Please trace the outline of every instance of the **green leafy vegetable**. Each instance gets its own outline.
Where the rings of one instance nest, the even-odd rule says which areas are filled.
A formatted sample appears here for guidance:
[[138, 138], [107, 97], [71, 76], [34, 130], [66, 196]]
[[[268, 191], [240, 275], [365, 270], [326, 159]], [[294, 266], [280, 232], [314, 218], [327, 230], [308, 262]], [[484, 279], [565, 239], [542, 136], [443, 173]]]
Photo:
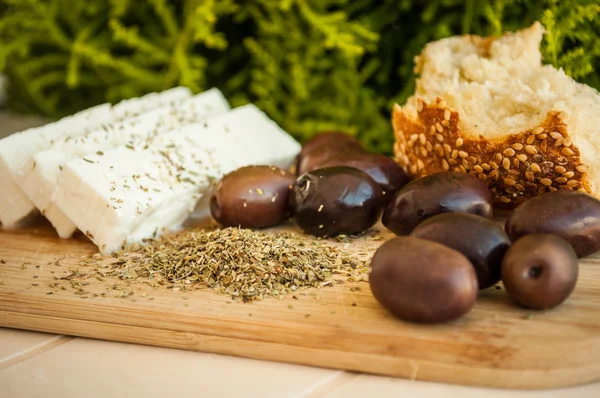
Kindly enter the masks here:
[[403, 102], [414, 89], [413, 59], [428, 41], [463, 33], [495, 35], [525, 27], [539, 19], [548, 30], [542, 48], [545, 61], [563, 69], [575, 79], [600, 88], [600, 0], [480, 0], [432, 0], [427, 2], [412, 0], [144, 0], [0, 0], [0, 70], [9, 76], [9, 106], [18, 111], [38, 112], [55, 118], [106, 101], [112, 102], [179, 85], [189, 86], [195, 93], [214, 86], [222, 89], [233, 105], [253, 102], [297, 138], [303, 140], [320, 130], [343, 129], [358, 135], [368, 148], [384, 152], [391, 151], [390, 109], [394, 102]]

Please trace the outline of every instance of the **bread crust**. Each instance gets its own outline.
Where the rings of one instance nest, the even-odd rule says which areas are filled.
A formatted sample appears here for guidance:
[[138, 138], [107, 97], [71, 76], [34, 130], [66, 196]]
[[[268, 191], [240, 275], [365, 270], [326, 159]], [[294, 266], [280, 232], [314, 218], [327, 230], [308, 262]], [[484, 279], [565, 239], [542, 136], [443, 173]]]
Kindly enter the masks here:
[[417, 97], [417, 115], [415, 120], [414, 113], [395, 104], [392, 119], [395, 136], [394, 154], [396, 160], [413, 179], [437, 172], [450, 170], [468, 173], [487, 183], [491, 190], [497, 205], [503, 208], [513, 208], [528, 198], [550, 191], [561, 190], [576, 190], [593, 194], [587, 174], [587, 165], [582, 163], [579, 150], [572, 141], [565, 112], [550, 111], [542, 123], [528, 130], [491, 139], [462, 130], [459, 113], [448, 107], [443, 99], [439, 97], [429, 104]]

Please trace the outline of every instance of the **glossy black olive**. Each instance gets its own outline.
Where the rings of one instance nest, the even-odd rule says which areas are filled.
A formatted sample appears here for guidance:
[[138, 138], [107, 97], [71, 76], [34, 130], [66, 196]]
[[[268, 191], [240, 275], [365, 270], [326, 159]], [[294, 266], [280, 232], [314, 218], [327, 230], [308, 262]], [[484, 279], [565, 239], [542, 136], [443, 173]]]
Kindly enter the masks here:
[[491, 193], [486, 184], [478, 179], [465, 173], [453, 172], [440, 172], [412, 181], [399, 190], [384, 211], [382, 222], [390, 230], [398, 235], [407, 235], [418, 225], [425, 220], [438, 214], [451, 212], [470, 213], [489, 218], [493, 217], [493, 201]]
[[474, 267], [477, 275], [479, 288], [484, 289], [494, 285], [501, 280], [501, 270], [503, 257], [510, 246], [510, 241], [501, 224], [480, 216], [464, 213], [445, 213], [435, 216], [425, 221], [416, 227], [410, 235], [437, 242], [458, 251], [467, 257]]
[[361, 232], [373, 226], [379, 219], [381, 212], [381, 190], [378, 184], [365, 173], [355, 168], [342, 166], [311, 171], [300, 177], [295, 184], [290, 197], [290, 201], [295, 220], [302, 230], [313, 235], [332, 237], [341, 234], [353, 234]]
[[409, 178], [405, 172], [393, 159], [381, 154], [366, 152], [358, 153], [355, 151], [340, 151], [333, 156], [319, 164], [323, 168], [338, 166], [344, 166], [353, 167], [363, 171], [376, 181], [381, 186], [385, 204], [390, 201], [398, 190], [409, 182]]
[[509, 237], [514, 241], [525, 235], [537, 233], [546, 234], [553, 234], [560, 237], [572, 245], [579, 257], [584, 257], [600, 250], [600, 201], [594, 197], [583, 192], [557, 191], [537, 196], [527, 200], [515, 209], [513, 213], [508, 217], [505, 228]]

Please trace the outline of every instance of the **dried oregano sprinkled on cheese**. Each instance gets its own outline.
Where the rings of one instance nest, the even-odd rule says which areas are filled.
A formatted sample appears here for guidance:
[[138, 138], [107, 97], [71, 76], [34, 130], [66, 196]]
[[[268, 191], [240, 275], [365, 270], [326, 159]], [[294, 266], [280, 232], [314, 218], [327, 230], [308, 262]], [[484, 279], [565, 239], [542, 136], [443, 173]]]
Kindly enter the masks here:
[[213, 288], [218, 294], [227, 294], [244, 301], [259, 300], [269, 296], [281, 296], [301, 288], [327, 286], [334, 282], [333, 277], [337, 275], [348, 281], [366, 281], [368, 270], [367, 263], [343, 252], [324, 241], [307, 240], [305, 236], [288, 232], [257, 232], [247, 229], [228, 228], [212, 231], [197, 230], [185, 232], [149, 242], [145, 246], [133, 245], [114, 255], [112, 261], [108, 264], [97, 256], [84, 259], [81, 265], [90, 266], [103, 277], [117, 277], [123, 280], [147, 281], [151, 280], [163, 284], [180, 284], [188, 288], [199, 287]]

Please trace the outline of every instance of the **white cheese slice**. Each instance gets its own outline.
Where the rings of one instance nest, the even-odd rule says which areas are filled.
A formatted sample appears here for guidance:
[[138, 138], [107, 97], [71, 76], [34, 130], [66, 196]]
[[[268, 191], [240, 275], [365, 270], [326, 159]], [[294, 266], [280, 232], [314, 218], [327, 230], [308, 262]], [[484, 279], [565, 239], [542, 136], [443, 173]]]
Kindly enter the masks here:
[[300, 145], [290, 136], [253, 105], [247, 105], [218, 116], [212, 117], [203, 123], [186, 126], [158, 136], [149, 148], [121, 146], [105, 153], [101, 156], [97, 155], [71, 161], [65, 166], [60, 176], [55, 202], [58, 206], [99, 248], [101, 252], [107, 254], [120, 249], [122, 245], [161, 235], [164, 231], [178, 231], [191, 213], [200, 198], [210, 191], [211, 186], [225, 174], [243, 166], [252, 165], [268, 165], [288, 167], [300, 150]]
[[28, 129], [0, 140], [0, 206], [0, 223], [5, 227], [16, 227], [22, 223], [37, 212], [35, 207], [23, 192], [20, 184], [24, 179], [24, 175], [33, 169], [33, 157], [36, 153], [49, 147], [53, 142], [64, 140], [68, 137], [77, 137], [108, 124], [125, 119], [140, 112], [149, 110], [175, 101], [179, 101], [191, 96], [191, 92], [187, 88], [179, 87], [159, 93], [154, 93], [138, 98], [129, 99], [112, 106], [108, 104], [103, 104], [37, 128]]
[[41, 127], [29, 129], [9, 136], [0, 141], [0, 187], [0, 222], [6, 227], [12, 227], [16, 226], [34, 212], [35, 208], [22, 191], [17, 182], [17, 172], [26, 166], [34, 154], [48, 146], [53, 136], [61, 133], [75, 130], [81, 126], [95, 123], [108, 117], [110, 113], [110, 107], [107, 103]]
[[109, 122], [112, 123], [120, 121], [160, 107], [165, 105], [178, 103], [192, 96], [191, 91], [185, 87], [177, 87], [160, 92], [149, 93], [141, 97], [127, 99], [120, 102], [113, 106], [112, 109], [114, 120]]
[[179, 103], [167, 105], [111, 125], [102, 128], [76, 138], [56, 142], [48, 149], [37, 153], [34, 157], [35, 168], [23, 178], [21, 186], [27, 196], [41, 213], [51, 222], [61, 238], [68, 238], [76, 231], [76, 227], [60, 209], [52, 203], [52, 198], [64, 165], [71, 160], [97, 154], [102, 155], [106, 151], [121, 145], [138, 146], [142, 144], [150, 144], [153, 138], [162, 133], [189, 124], [201, 122], [208, 117], [229, 111], [229, 105], [218, 89], [212, 89]]

